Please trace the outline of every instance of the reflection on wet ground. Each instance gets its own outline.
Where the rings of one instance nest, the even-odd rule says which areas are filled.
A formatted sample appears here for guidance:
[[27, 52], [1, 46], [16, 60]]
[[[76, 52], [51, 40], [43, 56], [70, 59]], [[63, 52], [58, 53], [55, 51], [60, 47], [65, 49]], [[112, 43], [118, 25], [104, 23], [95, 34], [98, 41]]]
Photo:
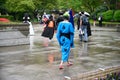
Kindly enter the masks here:
[[60, 50], [59, 46], [55, 37], [57, 35], [55, 35], [53, 39], [50, 43], [48, 47], [44, 47], [43, 44], [43, 39], [41, 36], [41, 31], [38, 31], [42, 28], [40, 27], [42, 26], [34, 25], [35, 29], [35, 34], [34, 36], [30, 36], [30, 45], [25, 45], [6, 47], [0, 47], [0, 80], [49, 80], [70, 80], [72, 76], [76, 76], [76, 80], [78, 80], [77, 77], [80, 73], [83, 73], [89, 71], [95, 70], [99, 68], [104, 68], [112, 66], [120, 65], [120, 34], [113, 29], [107, 28], [101, 28], [95, 27], [97, 28], [92, 28], [92, 35], [89, 39], [89, 42], [86, 43], [82, 42], [79, 41], [78, 33], [76, 30], [75, 35], [75, 49], [74, 47], [71, 51], [70, 60], [73, 61], [74, 65], [70, 67], [65, 66], [65, 69], [63, 70], [59, 70], [58, 68], [61, 58]]

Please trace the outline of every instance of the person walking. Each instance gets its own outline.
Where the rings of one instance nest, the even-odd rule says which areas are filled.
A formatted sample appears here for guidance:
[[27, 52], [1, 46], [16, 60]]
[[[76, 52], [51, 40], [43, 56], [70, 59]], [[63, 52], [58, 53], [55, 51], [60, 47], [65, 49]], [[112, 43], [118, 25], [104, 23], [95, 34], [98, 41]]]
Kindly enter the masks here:
[[56, 36], [61, 49], [61, 61], [59, 67], [59, 69], [63, 69], [64, 67], [63, 68], [63, 63], [67, 62], [67, 66], [72, 66], [70, 65], [74, 64], [69, 61], [70, 49], [74, 47], [74, 28], [72, 24], [72, 23], [69, 22], [69, 16], [70, 18], [69, 13], [64, 13], [63, 15], [64, 21], [60, 22], [58, 26]]
[[87, 29], [88, 21], [88, 17], [83, 13], [85, 12], [81, 12], [80, 23], [80, 30], [79, 28], [80, 32], [82, 29], [82, 34], [78, 35], [80, 36], [80, 41], [84, 40], [82, 41], [86, 42], [88, 41], [88, 39]]
[[45, 24], [46, 24], [41, 36], [45, 37], [44, 42], [44, 46], [48, 46], [49, 38], [51, 40], [53, 38], [54, 34], [55, 21], [53, 20], [53, 16], [51, 14], [48, 20], [47, 20]]
[[59, 13], [59, 15], [57, 19], [56, 20], [56, 25], [55, 30], [57, 30], [58, 24], [65, 19], [63, 19], [63, 13]]
[[96, 26], [96, 22], [97, 18], [96, 15], [93, 15], [93, 26], [95, 27]]
[[99, 23], [99, 26], [102, 27], [102, 23], [103, 19], [101, 14], [98, 19]]

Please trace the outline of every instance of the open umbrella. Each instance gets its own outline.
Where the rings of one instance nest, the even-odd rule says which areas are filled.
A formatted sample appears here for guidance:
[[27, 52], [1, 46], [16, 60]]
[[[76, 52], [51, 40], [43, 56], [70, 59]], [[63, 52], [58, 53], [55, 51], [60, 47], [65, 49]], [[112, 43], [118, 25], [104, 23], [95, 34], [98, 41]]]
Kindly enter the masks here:
[[85, 15], [89, 16], [91, 15], [87, 12], [84, 12]]

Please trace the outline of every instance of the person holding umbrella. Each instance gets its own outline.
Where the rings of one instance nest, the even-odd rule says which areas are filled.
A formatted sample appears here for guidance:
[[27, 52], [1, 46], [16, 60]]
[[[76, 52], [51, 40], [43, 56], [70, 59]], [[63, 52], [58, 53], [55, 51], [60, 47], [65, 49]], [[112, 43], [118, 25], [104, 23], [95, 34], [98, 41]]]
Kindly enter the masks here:
[[79, 31], [81, 32], [82, 30], [82, 35], [81, 33], [79, 34], [80, 40], [81, 41], [87, 42], [88, 40], [87, 28], [88, 24], [88, 18], [85, 14], [85, 12], [81, 12], [80, 23], [80, 27]]

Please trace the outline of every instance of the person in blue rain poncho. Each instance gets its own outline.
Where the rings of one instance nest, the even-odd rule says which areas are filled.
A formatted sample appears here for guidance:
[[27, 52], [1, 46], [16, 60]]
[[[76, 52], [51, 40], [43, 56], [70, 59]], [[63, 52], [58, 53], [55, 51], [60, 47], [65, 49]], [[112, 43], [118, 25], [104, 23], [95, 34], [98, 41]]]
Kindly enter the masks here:
[[56, 36], [61, 49], [61, 60], [60, 64], [59, 69], [63, 69], [64, 68], [63, 65], [64, 62], [67, 62], [67, 66], [72, 66], [70, 65], [74, 64], [69, 61], [70, 49], [74, 47], [74, 29], [73, 25], [69, 22], [69, 13], [67, 12], [63, 14], [64, 21], [60, 22], [57, 29], [57, 32]]

